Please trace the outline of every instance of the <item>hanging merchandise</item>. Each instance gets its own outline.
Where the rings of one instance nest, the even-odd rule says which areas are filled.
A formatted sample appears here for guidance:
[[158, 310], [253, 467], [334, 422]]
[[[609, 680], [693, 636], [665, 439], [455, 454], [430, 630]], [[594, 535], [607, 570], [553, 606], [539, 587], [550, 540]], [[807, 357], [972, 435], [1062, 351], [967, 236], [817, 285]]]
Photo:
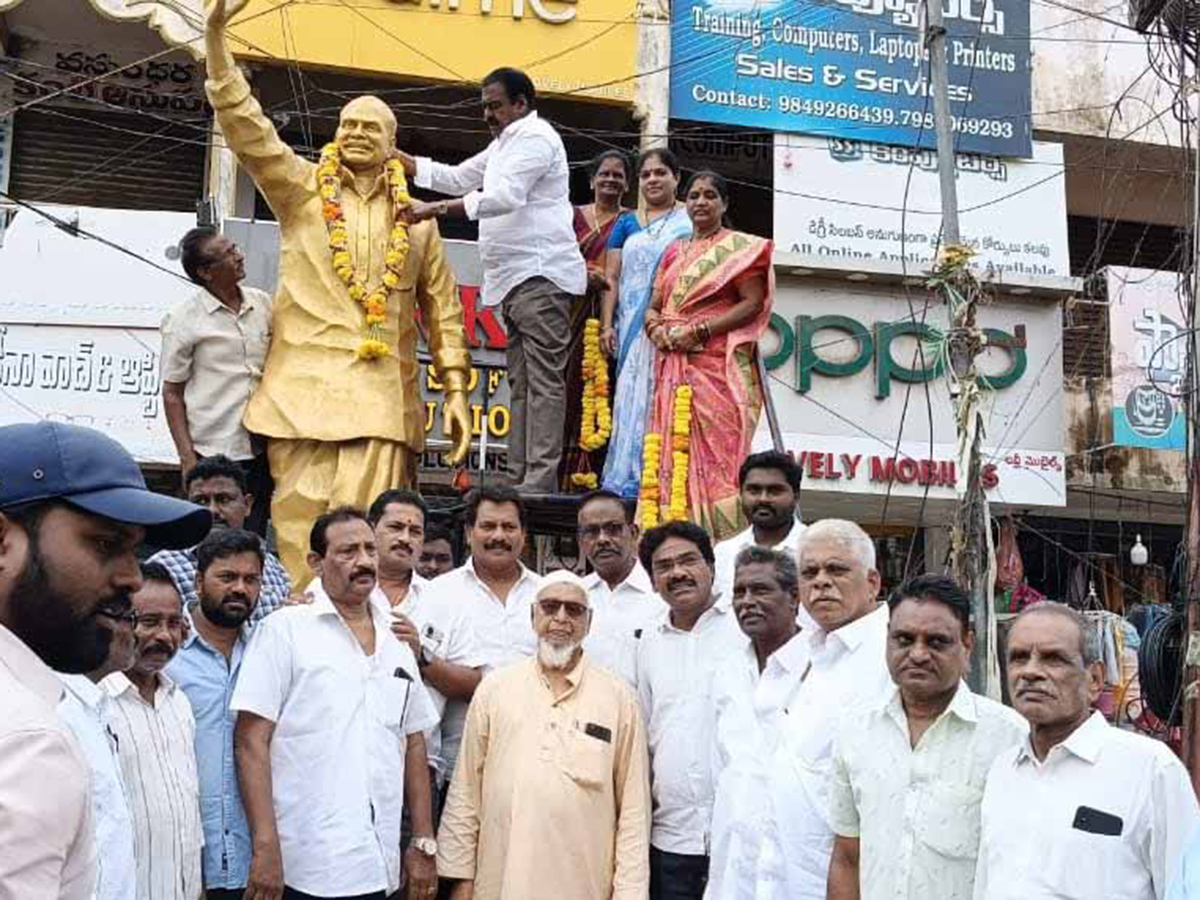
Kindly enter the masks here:
[[1173, 613], [1168, 616], [1160, 616], [1147, 630], [1140, 645], [1138, 664], [1143, 698], [1148, 709], [1161, 723], [1176, 726], [1182, 722], [1181, 688], [1182, 676], [1181, 666], [1184, 637], [1184, 616], [1180, 613]]
[[1017, 527], [1013, 517], [1004, 517], [999, 526], [999, 536], [996, 548], [996, 591], [1000, 592], [1014, 590], [1024, 579], [1024, 567], [1017, 541]]

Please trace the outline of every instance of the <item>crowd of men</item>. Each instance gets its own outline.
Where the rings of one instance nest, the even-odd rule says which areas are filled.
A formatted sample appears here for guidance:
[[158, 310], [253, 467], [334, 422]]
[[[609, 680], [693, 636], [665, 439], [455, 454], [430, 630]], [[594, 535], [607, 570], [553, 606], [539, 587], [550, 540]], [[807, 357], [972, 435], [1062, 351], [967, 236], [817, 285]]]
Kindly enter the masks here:
[[[590, 493], [578, 508], [578, 538], [592, 574], [536, 574], [523, 564], [526, 518], [520, 494], [502, 487], [469, 494], [464, 515], [468, 561], [449, 571], [427, 554], [426, 501], [411, 491], [387, 491], [367, 510], [336, 508], [311, 525], [308, 586], [289, 585], [259, 537], [241, 527], [251, 503], [242, 466], [217, 456], [189, 473], [189, 503], [148, 493], [133, 459], [110, 438], [76, 426], [43, 423], [0, 428], [0, 899], [138, 900], [443, 897], [459, 900], [846, 900], [850, 898], [1051, 898], [1153, 900], [1186, 895], [1184, 848], [1200, 816], [1186, 771], [1164, 744], [1112, 727], [1092, 708], [1103, 682], [1096, 634], [1071, 608], [1049, 602], [1020, 614], [1007, 640], [1007, 674], [1013, 709], [972, 693], [964, 682], [974, 641], [967, 596], [942, 575], [914, 577], [881, 603], [872, 540], [848, 520], [812, 522], [792, 545], [799, 473], [786, 455], [750, 456], [740, 472], [746, 516], [756, 524], [725, 572], [705, 530], [674, 521], [640, 535], [628, 505], [612, 494]], [[141, 543], [166, 548], [139, 564]]]

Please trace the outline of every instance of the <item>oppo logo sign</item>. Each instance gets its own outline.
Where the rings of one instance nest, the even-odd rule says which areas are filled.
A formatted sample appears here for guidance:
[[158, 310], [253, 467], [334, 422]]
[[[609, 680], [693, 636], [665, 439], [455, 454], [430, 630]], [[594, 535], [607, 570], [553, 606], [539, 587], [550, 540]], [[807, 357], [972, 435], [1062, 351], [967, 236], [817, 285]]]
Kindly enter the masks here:
[[[877, 321], [870, 326], [845, 315], [797, 316], [793, 325], [777, 314], [771, 317], [771, 328], [779, 338], [778, 350], [763, 360], [768, 369], [778, 369], [793, 358], [796, 369], [796, 390], [802, 394], [811, 390], [814, 375], [836, 378], [853, 376], [874, 363], [876, 399], [890, 397], [892, 382], [921, 383], [943, 377], [946, 371], [945, 332], [930, 325], [908, 320], [891, 322]], [[1007, 356], [1007, 367], [1002, 371], [980, 376], [980, 386], [987, 390], [1002, 390], [1015, 384], [1025, 373], [1027, 366], [1025, 325], [1015, 325], [1013, 334], [994, 328], [983, 328], [988, 348], [998, 348]], [[904, 363], [895, 359], [893, 343], [902, 339]], [[913, 352], [916, 345], [923, 345], [923, 358]]]

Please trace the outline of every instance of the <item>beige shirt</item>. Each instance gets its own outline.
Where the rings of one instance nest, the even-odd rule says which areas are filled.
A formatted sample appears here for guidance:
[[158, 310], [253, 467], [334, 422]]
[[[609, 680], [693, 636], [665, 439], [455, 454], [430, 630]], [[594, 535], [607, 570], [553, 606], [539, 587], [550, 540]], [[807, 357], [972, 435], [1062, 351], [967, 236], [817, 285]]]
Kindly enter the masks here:
[[972, 898], [979, 841], [980, 804], [990, 765], [1003, 751], [1021, 744], [1028, 732], [1027, 722], [1012, 709], [972, 693], [962, 682], [950, 704], [912, 748], [907, 718], [897, 689], [886, 699], [850, 713], [841, 721], [834, 744], [830, 818], [835, 834], [860, 840], [860, 895], [863, 900], [968, 900]]
[[239, 461], [253, 456], [249, 435], [242, 421], [249, 398], [261, 379], [271, 336], [271, 298], [264, 291], [242, 286], [242, 305], [236, 314], [203, 287], [190, 298], [176, 305], [162, 320], [162, 377], [165, 382], [183, 384], [189, 432], [198, 455], [204, 456], [222, 454]]
[[568, 676], [569, 691], [555, 699], [536, 659], [523, 660], [489, 675], [481, 684], [470, 707], [463, 742], [439, 834], [438, 872], [443, 878], [475, 880], [474, 900], [644, 900], [648, 896], [650, 807], [646, 737], [633, 691], [616, 676], [590, 664], [585, 657]]
[[63, 686], [50, 669], [10, 631], [0, 624], [0, 900], [90, 900], [95, 888], [97, 864], [89, 799], [90, 777], [87, 762], [68, 726], [60, 720], [55, 710], [63, 694]]

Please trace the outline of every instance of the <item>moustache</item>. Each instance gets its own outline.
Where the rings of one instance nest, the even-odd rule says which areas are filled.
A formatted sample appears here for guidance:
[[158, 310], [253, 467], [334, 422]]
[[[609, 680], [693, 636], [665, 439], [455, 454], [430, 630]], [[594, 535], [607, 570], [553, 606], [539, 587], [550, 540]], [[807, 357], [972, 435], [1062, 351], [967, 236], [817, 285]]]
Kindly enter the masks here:
[[695, 587], [696, 583], [694, 580], [688, 577], [681, 576], [680, 577], [669, 580], [667, 585], [669, 590], [675, 590], [680, 587]]
[[352, 571], [351, 576], [351, 581], [362, 576], [368, 576], [374, 578], [376, 574], [374, 567], [359, 567]]
[[496, 540], [485, 543], [485, 550], [511, 550], [512, 546], [509, 542], [501, 540]]
[[225, 596], [221, 603], [228, 603], [237, 602], [246, 605], [250, 604], [248, 596], [242, 593], [232, 593]]
[[174, 652], [174, 648], [171, 646], [161, 642], [157, 642], [147, 646], [143, 651], [144, 656], [154, 653], [161, 653], [169, 655]]

